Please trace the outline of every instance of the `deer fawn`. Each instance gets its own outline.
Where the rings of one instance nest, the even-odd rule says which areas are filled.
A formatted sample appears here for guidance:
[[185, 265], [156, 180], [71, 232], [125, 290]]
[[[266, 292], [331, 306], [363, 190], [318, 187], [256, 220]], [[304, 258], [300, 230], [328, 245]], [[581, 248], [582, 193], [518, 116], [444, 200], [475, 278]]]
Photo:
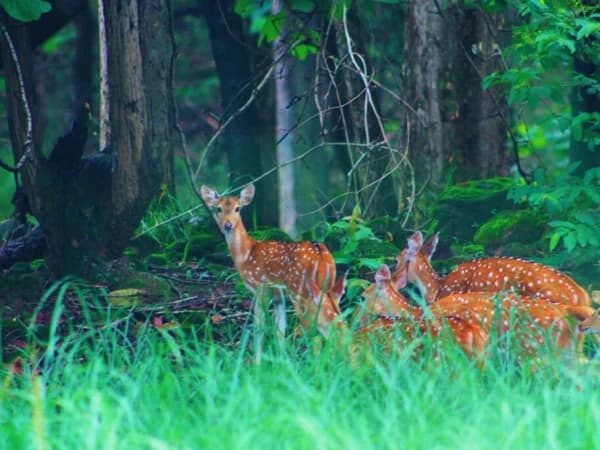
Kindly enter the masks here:
[[323, 293], [319, 285], [309, 278], [306, 279], [306, 288], [310, 293], [308, 297], [298, 298], [299, 310], [299, 318], [304, 327], [309, 328], [314, 325], [323, 336], [329, 337], [331, 326], [335, 324], [339, 332], [345, 333], [347, 328], [341, 316], [341, 311], [339, 302], [345, 291], [347, 272], [341, 276], [332, 288]]
[[468, 314], [452, 313], [447, 313], [441, 309], [431, 316], [427, 316], [422, 308], [410, 305], [406, 297], [397, 290], [406, 286], [407, 282], [406, 273], [392, 276], [387, 265], [382, 264], [375, 275], [375, 283], [368, 287], [362, 294], [365, 304], [366, 314], [382, 316], [360, 330], [361, 334], [376, 332], [380, 333], [398, 327], [407, 339], [411, 339], [418, 333], [431, 335], [435, 340], [442, 335], [445, 321], [452, 336], [468, 355], [478, 354], [482, 352], [489, 336], [480, 323]]
[[[386, 265], [382, 265], [375, 275], [376, 282], [368, 288], [363, 295], [365, 299], [367, 312], [374, 314], [384, 311], [385, 317], [378, 317], [371, 323], [358, 329], [353, 336], [356, 342], [349, 348], [352, 353], [357, 349], [356, 344], [371, 343], [373, 339], [384, 340], [385, 347], [389, 350], [409, 344], [418, 334], [422, 335], [429, 334], [435, 339], [441, 336], [445, 327], [441, 320], [435, 319], [425, 319], [421, 308], [411, 307], [405, 297], [394, 288], [389, 269]], [[311, 302], [318, 311], [312, 311], [309, 317], [317, 317], [318, 326], [324, 336], [329, 336], [331, 327], [335, 325], [338, 338], [344, 339], [350, 335], [350, 331], [340, 314], [339, 299], [343, 294], [345, 287], [345, 276], [337, 282], [335, 287], [323, 294], [311, 280], [307, 281], [311, 286], [312, 293], [310, 298], [306, 299], [307, 305]], [[465, 352], [470, 355], [481, 352], [487, 339], [487, 334], [483, 332], [480, 326], [474, 322], [468, 323], [460, 318], [450, 316], [445, 318], [448, 325], [448, 330]], [[388, 315], [386, 311], [394, 310], [395, 314]], [[393, 332], [396, 330], [401, 331], [400, 335]]]
[[[430, 260], [436, 247], [438, 238], [437, 234], [424, 244], [421, 232], [416, 232], [408, 239], [408, 248], [402, 251], [397, 259], [397, 268], [394, 275], [406, 273], [408, 281], [415, 283], [429, 304], [434, 304], [448, 298], [464, 302], [466, 308], [472, 308], [476, 298], [490, 299], [490, 293], [498, 293], [504, 309], [515, 308], [522, 313], [527, 312], [542, 329], [552, 329], [559, 346], [565, 348], [573, 342], [574, 331], [564, 319], [567, 315], [584, 324], [589, 323], [595, 312], [590, 305], [590, 298], [586, 291], [569, 277], [553, 269], [540, 264], [514, 258], [488, 258], [461, 264], [445, 278], [439, 277], [431, 265]], [[579, 340], [578, 353], [582, 351], [583, 335], [575, 333]], [[505, 289], [514, 288], [519, 295], [506, 294]], [[536, 342], [543, 340], [539, 336]]]
[[[275, 286], [283, 286], [288, 289], [293, 304], [298, 314], [307, 323], [306, 317], [308, 310], [302, 306], [302, 299], [311, 297], [313, 293], [306, 280], [313, 281], [322, 293], [334, 288], [336, 268], [332, 255], [324, 244], [313, 242], [300, 242], [288, 243], [273, 241], [258, 241], [249, 236], [240, 216], [240, 210], [252, 201], [255, 191], [253, 184], [249, 184], [240, 192], [240, 197], [230, 196], [220, 196], [216, 190], [206, 186], [201, 187], [202, 198], [212, 212], [213, 216], [225, 238], [236, 269], [248, 289], [255, 292], [260, 285]], [[276, 321], [281, 332], [285, 332], [285, 310], [276, 308]], [[255, 313], [258, 319], [259, 311], [255, 309]]]
[[[430, 304], [431, 320], [428, 327], [421, 327], [422, 332], [428, 330], [435, 337], [439, 335], [440, 321], [446, 321], [456, 340], [468, 354], [479, 353], [489, 344], [489, 337], [492, 332], [502, 337], [510, 332], [515, 336], [524, 352], [531, 356], [538, 355], [538, 348], [547, 343], [556, 344], [559, 348], [570, 350], [574, 348], [577, 341], [578, 329], [565, 318], [569, 315], [582, 322], [581, 327], [587, 326], [592, 329], [597, 329], [597, 324], [590, 321], [592, 309], [588, 307], [558, 304], [553, 304], [544, 299], [524, 296], [520, 297], [511, 293], [477, 292], [464, 293], [448, 295]], [[407, 316], [423, 321], [424, 313], [421, 308], [409, 305], [407, 299], [397, 290], [405, 287], [408, 281], [406, 271], [390, 276], [389, 269], [384, 264], [376, 273], [376, 283], [367, 289], [363, 295], [367, 304], [367, 309], [375, 312], [383, 310], [394, 312], [395, 316], [374, 321], [374, 327], [392, 327], [398, 316]], [[410, 325], [405, 325], [405, 332], [411, 331]]]
[[[398, 255], [396, 274], [406, 270], [409, 282], [416, 284], [424, 298], [430, 303], [450, 294], [474, 291], [499, 292], [513, 288], [521, 295], [542, 298], [555, 303], [582, 307], [578, 314], [587, 314], [590, 310], [590, 298], [587, 292], [572, 279], [563, 273], [541, 264], [520, 259], [503, 257], [486, 258], [461, 264], [444, 278], [439, 277], [431, 266], [430, 259], [437, 245], [437, 234], [424, 245], [422, 233], [416, 232], [408, 239], [408, 247]], [[575, 314], [577, 308], [571, 308]]]

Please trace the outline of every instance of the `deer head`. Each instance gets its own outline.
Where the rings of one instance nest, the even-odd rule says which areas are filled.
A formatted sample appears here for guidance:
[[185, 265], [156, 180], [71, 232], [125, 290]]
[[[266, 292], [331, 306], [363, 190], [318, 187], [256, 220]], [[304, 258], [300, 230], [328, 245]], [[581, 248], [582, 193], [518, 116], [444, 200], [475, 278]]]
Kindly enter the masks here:
[[229, 242], [234, 229], [243, 225], [240, 214], [241, 208], [251, 203], [255, 193], [255, 189], [253, 184], [249, 184], [240, 192], [240, 197], [230, 196], [220, 196], [218, 192], [212, 188], [204, 185], [201, 188], [201, 192], [202, 198], [211, 211], [215, 220], [226, 239]]

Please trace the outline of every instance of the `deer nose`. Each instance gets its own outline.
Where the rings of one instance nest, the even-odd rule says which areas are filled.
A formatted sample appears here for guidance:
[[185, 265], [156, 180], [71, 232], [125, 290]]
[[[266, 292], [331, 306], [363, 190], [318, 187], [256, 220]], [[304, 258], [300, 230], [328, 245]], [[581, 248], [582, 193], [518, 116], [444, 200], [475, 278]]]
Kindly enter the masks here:
[[233, 224], [230, 222], [228, 221], [224, 223], [223, 227], [224, 231], [231, 232], [233, 228]]

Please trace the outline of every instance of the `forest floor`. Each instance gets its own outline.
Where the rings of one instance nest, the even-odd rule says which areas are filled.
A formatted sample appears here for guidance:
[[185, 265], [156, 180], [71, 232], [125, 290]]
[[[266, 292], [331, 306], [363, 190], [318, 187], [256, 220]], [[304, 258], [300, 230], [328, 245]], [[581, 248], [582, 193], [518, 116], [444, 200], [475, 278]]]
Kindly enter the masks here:
[[147, 272], [128, 272], [128, 276], [111, 284], [91, 284], [71, 278], [55, 281], [41, 260], [39, 264], [19, 264], [4, 272], [0, 281], [0, 336], [4, 362], [9, 361], [27, 345], [28, 336], [34, 332], [43, 342], [54, 325], [59, 335], [82, 327], [87, 328], [96, 327], [104, 329], [133, 320], [141, 325], [146, 323], [157, 328], [187, 327], [210, 324], [212, 338], [219, 342], [231, 339], [232, 329], [241, 330], [247, 323], [252, 301], [249, 292], [244, 289], [237, 290], [233, 277], [234, 271], [224, 267], [220, 276], [198, 264], [189, 264], [173, 267], [150, 266]]

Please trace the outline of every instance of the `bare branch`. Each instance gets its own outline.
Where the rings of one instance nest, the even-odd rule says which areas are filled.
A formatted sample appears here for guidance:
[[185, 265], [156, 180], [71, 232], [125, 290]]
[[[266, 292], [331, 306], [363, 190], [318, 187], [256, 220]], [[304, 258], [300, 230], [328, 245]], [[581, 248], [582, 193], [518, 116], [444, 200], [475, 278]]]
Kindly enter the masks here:
[[210, 148], [231, 122], [236, 118], [252, 104], [256, 98], [259, 92], [263, 89], [274, 70], [275, 65], [271, 65], [257, 86], [252, 91], [247, 101], [225, 121], [211, 138], [202, 151], [198, 165], [193, 175], [193, 180], [198, 177]]
[[17, 54], [12, 40], [4, 25], [0, 23], [0, 28], [7, 42], [12, 59], [16, 69], [18, 80], [21, 98], [26, 116], [27, 124], [27, 130], [26, 139], [23, 145], [23, 153], [20, 159], [14, 168], [11, 167], [3, 163], [2, 166], [5, 170], [16, 172], [22, 168], [29, 159], [33, 148], [32, 127], [32, 116], [26, 91], [22, 73]]

